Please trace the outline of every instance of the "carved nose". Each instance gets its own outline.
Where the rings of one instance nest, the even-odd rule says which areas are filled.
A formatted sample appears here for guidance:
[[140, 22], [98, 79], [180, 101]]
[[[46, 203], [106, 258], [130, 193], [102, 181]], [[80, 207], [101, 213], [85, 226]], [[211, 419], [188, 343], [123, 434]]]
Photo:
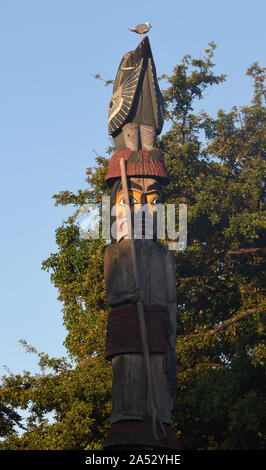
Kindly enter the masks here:
[[140, 203], [143, 205], [147, 203], [147, 198], [145, 193], [142, 193], [141, 196]]

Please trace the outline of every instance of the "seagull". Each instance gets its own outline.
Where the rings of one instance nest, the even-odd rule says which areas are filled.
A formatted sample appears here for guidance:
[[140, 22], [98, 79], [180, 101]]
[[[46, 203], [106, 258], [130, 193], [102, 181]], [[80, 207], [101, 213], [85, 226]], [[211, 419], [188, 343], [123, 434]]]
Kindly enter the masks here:
[[143, 38], [143, 34], [147, 33], [150, 29], [152, 27], [150, 23], [148, 22], [147, 22], [143, 24], [140, 24], [131, 29], [130, 30], [130, 31], [135, 32], [139, 34], [141, 34], [141, 41]]

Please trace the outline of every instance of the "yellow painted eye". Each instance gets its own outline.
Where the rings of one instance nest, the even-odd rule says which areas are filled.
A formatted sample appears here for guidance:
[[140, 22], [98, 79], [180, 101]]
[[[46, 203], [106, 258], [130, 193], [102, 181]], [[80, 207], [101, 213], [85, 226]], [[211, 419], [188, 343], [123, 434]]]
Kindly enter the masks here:
[[156, 198], [152, 200], [151, 203], [151, 204], [156, 205], [161, 203], [160, 199], [158, 198]]
[[154, 198], [149, 201], [148, 200], [148, 204], [155, 205], [161, 204], [161, 199], [158, 197], [156, 197]]
[[147, 202], [150, 206], [151, 205], [157, 206], [156, 205], [161, 203], [161, 196], [158, 194], [148, 194], [147, 197]]
[[[137, 204], [137, 200], [134, 198], [130, 196], [129, 197], [130, 206], [131, 206], [135, 204]], [[124, 205], [122, 206], [126, 205], [126, 202], [124, 196], [119, 202], [119, 205]]]

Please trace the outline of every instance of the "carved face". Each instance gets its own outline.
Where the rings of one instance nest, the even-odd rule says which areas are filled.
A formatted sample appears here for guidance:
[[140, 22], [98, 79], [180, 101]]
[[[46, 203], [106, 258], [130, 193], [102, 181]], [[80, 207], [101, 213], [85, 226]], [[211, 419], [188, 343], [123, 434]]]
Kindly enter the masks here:
[[[156, 238], [157, 228], [157, 214], [158, 204], [162, 204], [162, 195], [161, 186], [156, 179], [148, 178], [130, 178], [128, 181], [128, 189], [132, 222], [136, 239], [137, 238]], [[116, 209], [115, 210], [116, 224], [116, 237], [117, 242], [124, 237], [128, 237], [129, 233], [127, 215], [127, 206], [123, 192], [121, 182], [117, 189], [115, 204]]]

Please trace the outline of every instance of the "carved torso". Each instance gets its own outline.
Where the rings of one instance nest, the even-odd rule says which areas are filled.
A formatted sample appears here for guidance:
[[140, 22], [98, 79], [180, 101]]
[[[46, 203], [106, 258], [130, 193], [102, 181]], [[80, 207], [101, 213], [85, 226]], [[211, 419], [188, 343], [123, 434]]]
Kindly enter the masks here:
[[[142, 240], [135, 240], [137, 263], [139, 268], [139, 273], [143, 295], [144, 306], [152, 304], [164, 306], [168, 306], [168, 302], [175, 302], [175, 285], [173, 285], [175, 277], [173, 254], [170, 252], [161, 244], [152, 240], [140, 239]], [[119, 244], [111, 245], [106, 249], [105, 258], [105, 270], [106, 296], [107, 302], [111, 307], [122, 303], [136, 301], [137, 296], [132, 265], [132, 261], [130, 247], [130, 240], [126, 239], [121, 241]]]

